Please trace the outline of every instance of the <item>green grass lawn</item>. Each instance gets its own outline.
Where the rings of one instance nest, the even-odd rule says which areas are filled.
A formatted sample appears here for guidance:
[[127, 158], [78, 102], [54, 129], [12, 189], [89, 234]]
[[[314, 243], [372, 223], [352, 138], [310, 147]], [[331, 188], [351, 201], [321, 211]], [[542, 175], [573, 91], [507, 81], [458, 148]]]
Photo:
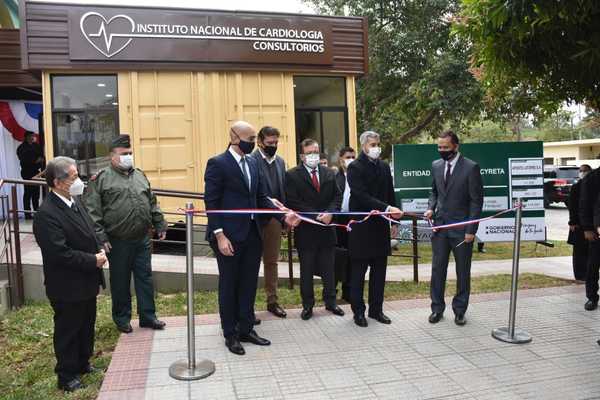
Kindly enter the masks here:
[[[103, 375], [99, 373], [84, 377], [83, 381], [87, 388], [72, 394], [66, 395], [56, 389], [56, 378], [53, 371], [55, 361], [52, 346], [52, 310], [47, 302], [30, 303], [18, 310], [10, 313], [0, 320], [0, 400], [14, 400], [95, 399], [101, 384]], [[110, 297], [101, 295], [98, 299], [98, 314], [96, 326], [96, 356], [91, 362], [96, 366], [105, 370], [108, 366], [119, 336], [111, 320], [110, 313]], [[386, 287], [386, 300], [425, 298], [429, 297], [429, 283], [418, 283], [406, 282], [387, 282]], [[472, 278], [472, 294], [506, 291], [510, 289], [510, 275], [492, 275]], [[185, 294], [181, 293], [167, 295], [159, 294], [157, 298], [157, 308], [159, 316], [185, 315], [186, 309]], [[572, 281], [535, 274], [521, 274], [519, 286], [523, 289], [572, 285]], [[195, 294], [195, 310], [196, 314], [209, 313], [216, 313], [218, 308], [216, 291], [200, 291]], [[301, 300], [298, 288], [291, 290], [281, 287], [278, 292], [280, 304], [288, 308], [300, 308]], [[266, 301], [263, 290], [259, 290], [256, 305], [257, 310], [266, 310]], [[453, 293], [455, 289], [455, 281], [448, 281], [448, 293]], [[322, 289], [320, 285], [315, 285], [316, 293], [320, 293]]]
[[[554, 244], [553, 248], [548, 247], [531, 242], [522, 242], [520, 250], [520, 258], [526, 258], [541, 257], [570, 256], [572, 253], [572, 246], [563, 241], [549, 241]], [[508, 242], [501, 242], [497, 243], [486, 243], [485, 246], [486, 253], [478, 253], [474, 245], [473, 258], [474, 261], [485, 260], [491, 260], [512, 259], [513, 248], [513, 244]], [[397, 265], [412, 264], [412, 257], [401, 257], [396, 255], [412, 256], [412, 243], [402, 243], [397, 250], [392, 251], [394, 255], [389, 259], [389, 265]], [[428, 243], [420, 243], [418, 247], [419, 257], [419, 263], [426, 264], [430, 264], [432, 255], [431, 245]]]

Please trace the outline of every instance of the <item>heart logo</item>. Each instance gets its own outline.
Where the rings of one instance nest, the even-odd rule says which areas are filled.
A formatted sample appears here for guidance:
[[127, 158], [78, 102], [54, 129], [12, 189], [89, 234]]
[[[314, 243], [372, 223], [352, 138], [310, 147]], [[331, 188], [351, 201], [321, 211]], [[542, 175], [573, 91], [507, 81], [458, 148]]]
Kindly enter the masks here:
[[[110, 58], [124, 50], [133, 40], [130, 36], [134, 32], [135, 24], [131, 17], [122, 14], [116, 15], [107, 20], [104, 16], [96, 12], [88, 12], [81, 17], [80, 24], [80, 28], [83, 35], [90, 44], [98, 51], [106, 57]], [[116, 33], [112, 33], [111, 24]], [[114, 51], [110, 49], [119, 45]], [[114, 45], [115, 38], [117, 41], [116, 46], [112, 46]], [[101, 40], [95, 39], [100, 38]]]

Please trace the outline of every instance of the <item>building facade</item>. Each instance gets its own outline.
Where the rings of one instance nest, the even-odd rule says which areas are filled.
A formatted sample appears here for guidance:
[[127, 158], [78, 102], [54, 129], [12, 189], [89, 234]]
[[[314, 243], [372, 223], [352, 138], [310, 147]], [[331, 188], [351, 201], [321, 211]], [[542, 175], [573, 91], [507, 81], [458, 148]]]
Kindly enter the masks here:
[[335, 17], [206, 10], [101, 6], [25, 1], [20, 8], [22, 68], [41, 73], [44, 111], [45, 150], [48, 158], [64, 155], [78, 159], [82, 176], [88, 177], [108, 163], [108, 144], [119, 132], [132, 134], [135, 164], [144, 170], [156, 188], [202, 192], [204, 168], [209, 157], [225, 150], [228, 144], [228, 126], [235, 120], [246, 120], [258, 128], [271, 124], [282, 132], [279, 154], [292, 166], [297, 162], [297, 144], [306, 137], [317, 139], [332, 162], [341, 146], [357, 145], [355, 93], [355, 79], [367, 71], [366, 19], [354, 17]]

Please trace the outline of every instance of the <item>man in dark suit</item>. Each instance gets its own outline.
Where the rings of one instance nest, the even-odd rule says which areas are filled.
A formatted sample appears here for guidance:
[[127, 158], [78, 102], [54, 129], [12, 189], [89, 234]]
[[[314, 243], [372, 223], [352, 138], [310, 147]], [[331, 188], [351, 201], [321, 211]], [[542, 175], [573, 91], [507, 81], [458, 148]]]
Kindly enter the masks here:
[[[270, 345], [269, 341], [259, 336], [253, 328], [254, 322], [254, 306], [262, 249], [261, 228], [257, 214], [208, 214], [207, 239], [217, 258], [219, 273], [219, 306], [221, 322], [226, 345], [232, 353], [242, 355], [246, 353], [240, 342], [248, 342], [258, 345]], [[216, 209], [232, 209], [275, 208], [266, 195], [265, 182], [254, 159], [248, 156], [254, 148], [256, 137], [255, 129], [246, 122], [240, 121], [233, 124], [230, 129], [230, 146], [225, 152], [208, 160], [205, 173], [205, 190], [204, 199], [207, 210]], [[290, 212], [284, 219], [291, 226], [297, 225], [299, 219]]]
[[[350, 286], [351, 266], [348, 255], [348, 232], [343, 229], [336, 230], [337, 236], [336, 258], [335, 263], [336, 287], [338, 282], [342, 282], [341, 289], [342, 291], [341, 298], [351, 304]], [[347, 182], [347, 170], [350, 163], [354, 161], [356, 157], [355, 150], [351, 147], [343, 147], [338, 154], [338, 171], [336, 174], [336, 180], [339, 189], [342, 194], [341, 212], [349, 212], [350, 188]], [[340, 215], [336, 217], [337, 223], [344, 225], [348, 223], [351, 218], [347, 215]]]
[[[17, 147], [17, 155], [19, 159], [21, 168], [21, 177], [26, 180], [29, 180], [36, 176], [43, 168], [44, 159], [43, 150], [40, 144], [35, 142], [35, 137], [34, 133], [30, 131], [26, 131], [23, 143]], [[23, 200], [24, 211], [28, 211], [32, 209], [37, 212], [39, 205], [40, 187], [36, 185], [24, 185]], [[29, 212], [25, 212], [25, 219], [32, 219], [33, 215]]]
[[52, 191], [34, 216], [33, 231], [43, 256], [44, 282], [47, 294], [54, 312], [54, 333], [53, 342], [57, 362], [55, 370], [58, 376], [58, 387], [65, 391], [74, 391], [83, 387], [78, 375], [95, 372], [89, 361], [93, 354], [96, 311], [96, 297], [99, 292], [99, 286], [105, 286], [101, 268], [107, 261], [102, 245], [96, 236], [93, 223], [85, 209], [76, 197], [83, 193], [84, 184], [78, 177], [75, 160], [66, 157], [57, 157], [46, 166], [46, 180]]
[[[383, 305], [385, 281], [387, 265], [387, 257], [391, 254], [390, 239], [390, 222], [380, 217], [374, 216], [363, 223], [353, 225], [348, 238], [348, 249], [352, 267], [351, 280], [351, 291], [352, 309], [354, 313], [354, 322], [359, 326], [364, 327], [369, 326], [365, 317], [366, 308], [363, 297], [365, 274], [369, 266], [369, 309], [368, 316], [384, 324], [390, 324], [391, 320], [383, 313]], [[349, 164], [347, 173], [350, 190], [349, 211], [368, 212], [374, 210], [391, 213], [391, 218], [400, 219], [404, 213], [396, 205], [393, 183], [389, 165], [379, 159], [381, 152], [379, 133], [368, 131], [360, 135], [361, 153], [357, 159]], [[361, 219], [365, 216], [356, 216], [355, 219]]]
[[[266, 194], [270, 197], [279, 200], [283, 205], [285, 202], [285, 187], [284, 183], [286, 170], [285, 161], [280, 157], [276, 155], [280, 133], [278, 129], [270, 126], [264, 126], [258, 133], [258, 148], [251, 155], [255, 160], [261, 174], [265, 181], [267, 190]], [[277, 291], [278, 281], [278, 265], [281, 243], [282, 224], [280, 219], [269, 215], [260, 218], [262, 223], [264, 282], [267, 301], [267, 310], [276, 316], [282, 318], [286, 318], [286, 312], [278, 303]]]
[[568, 243], [573, 246], [573, 253], [572, 258], [574, 277], [577, 280], [582, 281], [586, 280], [589, 246], [588, 241], [584, 238], [584, 233], [579, 222], [579, 213], [580, 193], [583, 182], [583, 178], [592, 170], [590, 165], [582, 164], [579, 169], [579, 179], [571, 188], [568, 201], [569, 217], [568, 223], [569, 227]]
[[[319, 161], [319, 143], [312, 139], [305, 139], [300, 144], [302, 164], [293, 168], [286, 173], [286, 189], [287, 205], [296, 212], [323, 212], [318, 215], [308, 216], [324, 224], [331, 223], [333, 216], [329, 212], [339, 212], [342, 198], [332, 170], [321, 165]], [[343, 316], [344, 312], [336, 303], [334, 268], [336, 236], [335, 227], [325, 227], [302, 221], [295, 231], [295, 243], [298, 253], [300, 264], [300, 271], [301, 293], [303, 308], [301, 318], [306, 321], [312, 317], [315, 300], [313, 282], [313, 276], [317, 271], [321, 276], [323, 287], [323, 300], [327, 309], [336, 315]]]
[[[442, 158], [434, 161], [432, 165], [433, 184], [425, 217], [434, 218], [435, 225], [439, 225], [466, 221], [480, 218], [483, 204], [483, 187], [479, 164], [459, 154], [459, 138], [453, 131], [446, 131], [438, 137], [438, 150]], [[435, 231], [432, 236], [432, 250], [433, 254], [431, 284], [432, 313], [429, 318], [429, 323], [436, 323], [441, 320], [445, 307], [444, 295], [450, 251], [454, 256], [456, 264], [457, 284], [457, 292], [453, 300], [452, 306], [455, 316], [455, 324], [462, 325], [466, 324], [465, 314], [467, 310], [470, 293], [470, 274], [473, 243], [478, 226], [476, 223], [459, 228]]]
[[597, 309], [599, 298], [598, 292], [599, 288], [600, 250], [600, 242], [598, 233], [600, 225], [600, 168], [597, 168], [587, 174], [580, 184], [579, 197], [579, 223], [585, 239], [588, 243], [588, 258], [586, 278], [586, 294], [587, 300], [584, 306], [585, 310], [590, 311]]

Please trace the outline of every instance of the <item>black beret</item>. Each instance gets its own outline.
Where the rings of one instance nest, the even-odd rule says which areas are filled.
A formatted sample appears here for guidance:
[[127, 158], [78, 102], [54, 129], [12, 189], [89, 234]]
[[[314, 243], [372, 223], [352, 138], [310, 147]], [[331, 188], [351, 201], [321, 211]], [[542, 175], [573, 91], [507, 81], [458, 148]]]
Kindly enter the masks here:
[[131, 148], [130, 137], [128, 134], [122, 134], [112, 140], [110, 147], [110, 150], [113, 150], [115, 148]]

